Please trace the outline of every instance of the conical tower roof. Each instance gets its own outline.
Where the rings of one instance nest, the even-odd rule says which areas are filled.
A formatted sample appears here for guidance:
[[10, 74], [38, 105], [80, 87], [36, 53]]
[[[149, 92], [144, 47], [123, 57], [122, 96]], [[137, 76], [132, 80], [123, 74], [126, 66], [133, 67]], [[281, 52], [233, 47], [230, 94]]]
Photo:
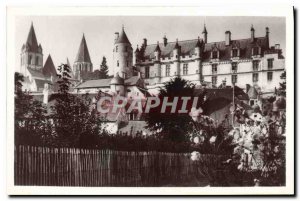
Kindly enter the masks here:
[[86, 40], [84, 34], [83, 35], [80, 46], [79, 45], [79, 49], [76, 57], [75, 62], [87, 62], [91, 63], [91, 61], [89, 53], [87, 46]]
[[29, 50], [33, 52], [38, 52], [38, 44], [35, 32], [33, 25], [33, 24], [32, 22], [30, 29], [27, 39], [26, 44], [27, 45], [29, 46]]
[[115, 42], [115, 44], [120, 43], [124, 43], [131, 44], [124, 30], [124, 27], [122, 27], [122, 30], [118, 38]]
[[42, 71], [44, 75], [44, 76], [49, 77], [51, 76], [56, 77], [57, 73], [55, 67], [55, 66], [52, 59], [50, 54], [49, 54], [46, 61], [44, 66], [42, 70]]

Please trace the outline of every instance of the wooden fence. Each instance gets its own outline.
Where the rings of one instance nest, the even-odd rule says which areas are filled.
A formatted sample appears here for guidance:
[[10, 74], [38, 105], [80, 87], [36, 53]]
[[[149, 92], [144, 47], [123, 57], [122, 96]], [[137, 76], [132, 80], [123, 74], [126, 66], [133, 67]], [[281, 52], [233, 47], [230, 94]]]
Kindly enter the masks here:
[[207, 155], [202, 155], [200, 162], [196, 163], [190, 159], [190, 154], [178, 153], [146, 152], [127, 152], [108, 150], [77, 149], [75, 148], [53, 148], [25, 146], [19, 146], [15, 148], [15, 164], [14, 171], [15, 185], [30, 185], [53, 186], [149, 186], [204, 186], [209, 184], [208, 178], [204, 170], [217, 170], [225, 156]]

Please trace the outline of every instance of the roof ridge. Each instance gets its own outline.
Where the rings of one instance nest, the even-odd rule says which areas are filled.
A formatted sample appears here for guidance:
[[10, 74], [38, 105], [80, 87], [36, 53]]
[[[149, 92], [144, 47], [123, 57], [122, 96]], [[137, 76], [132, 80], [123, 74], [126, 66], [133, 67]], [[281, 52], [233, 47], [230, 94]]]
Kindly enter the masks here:
[[[178, 43], [182, 42], [193, 41], [197, 41], [198, 39], [198, 38], [196, 39], [192, 39], [182, 40], [178, 40]], [[230, 41], [235, 41], [248, 40], [252, 38], [244, 38], [242, 39], [234, 39]], [[206, 43], [207, 44], [211, 44], [225, 42], [225, 40], [221, 40], [223, 41], [218, 41]], [[264, 36], [260, 36], [262, 37], [254, 37], [257, 39], [267, 38]], [[155, 44], [149, 44], [146, 46], [152, 46], [157, 45], [157, 43]], [[169, 42], [168, 40], [168, 44], [171, 43], [175, 43], [176, 45], [176, 41], [172, 42]], [[163, 44], [163, 42], [159, 42], [159, 44]]]

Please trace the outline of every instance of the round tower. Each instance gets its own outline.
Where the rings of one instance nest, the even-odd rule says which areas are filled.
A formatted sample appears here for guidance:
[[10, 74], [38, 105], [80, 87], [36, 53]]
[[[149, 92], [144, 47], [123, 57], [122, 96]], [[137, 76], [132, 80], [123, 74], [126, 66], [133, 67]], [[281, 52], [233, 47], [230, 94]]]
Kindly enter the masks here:
[[133, 57], [133, 51], [132, 47], [124, 30], [123, 26], [122, 29], [121, 33], [117, 32], [115, 33], [116, 35], [114, 44], [113, 57], [113, 72], [115, 76], [116, 74], [117, 72], [121, 78], [125, 79], [131, 77], [133, 73], [132, 71]]
[[121, 96], [125, 96], [125, 90], [124, 83], [124, 79], [119, 76], [119, 72], [118, 74], [117, 72], [110, 82], [110, 87], [112, 92]]

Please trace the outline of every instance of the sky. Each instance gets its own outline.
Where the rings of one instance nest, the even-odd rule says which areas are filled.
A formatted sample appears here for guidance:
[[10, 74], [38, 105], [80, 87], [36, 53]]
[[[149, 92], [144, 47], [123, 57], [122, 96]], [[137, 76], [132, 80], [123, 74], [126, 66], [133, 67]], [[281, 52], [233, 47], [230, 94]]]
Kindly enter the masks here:
[[232, 39], [242, 39], [250, 37], [250, 28], [253, 23], [255, 30], [255, 37], [265, 36], [265, 27], [269, 27], [270, 33], [270, 45], [279, 44], [283, 51], [283, 55], [285, 55], [286, 31], [285, 18], [281, 17], [215, 17], [193, 16], [165, 16], [161, 17], [157, 16], [100, 16], [16, 16], [15, 21], [15, 38], [16, 70], [19, 72], [21, 47], [26, 41], [31, 23], [33, 23], [38, 42], [43, 46], [44, 63], [50, 53], [56, 67], [57, 66], [66, 62], [66, 58], [68, 58], [72, 67], [84, 32], [94, 70], [99, 69], [103, 55], [107, 58], [109, 69], [109, 74], [112, 73], [113, 45], [114, 45], [114, 33], [121, 31], [123, 25], [134, 50], [137, 46], [142, 44], [143, 38], [147, 38], [149, 44], [155, 44], [162, 41], [165, 34], [169, 41], [184, 40], [195, 39], [199, 36], [202, 38], [203, 27], [205, 22], [208, 33], [208, 42], [216, 42], [225, 40], [225, 31], [230, 30]]

